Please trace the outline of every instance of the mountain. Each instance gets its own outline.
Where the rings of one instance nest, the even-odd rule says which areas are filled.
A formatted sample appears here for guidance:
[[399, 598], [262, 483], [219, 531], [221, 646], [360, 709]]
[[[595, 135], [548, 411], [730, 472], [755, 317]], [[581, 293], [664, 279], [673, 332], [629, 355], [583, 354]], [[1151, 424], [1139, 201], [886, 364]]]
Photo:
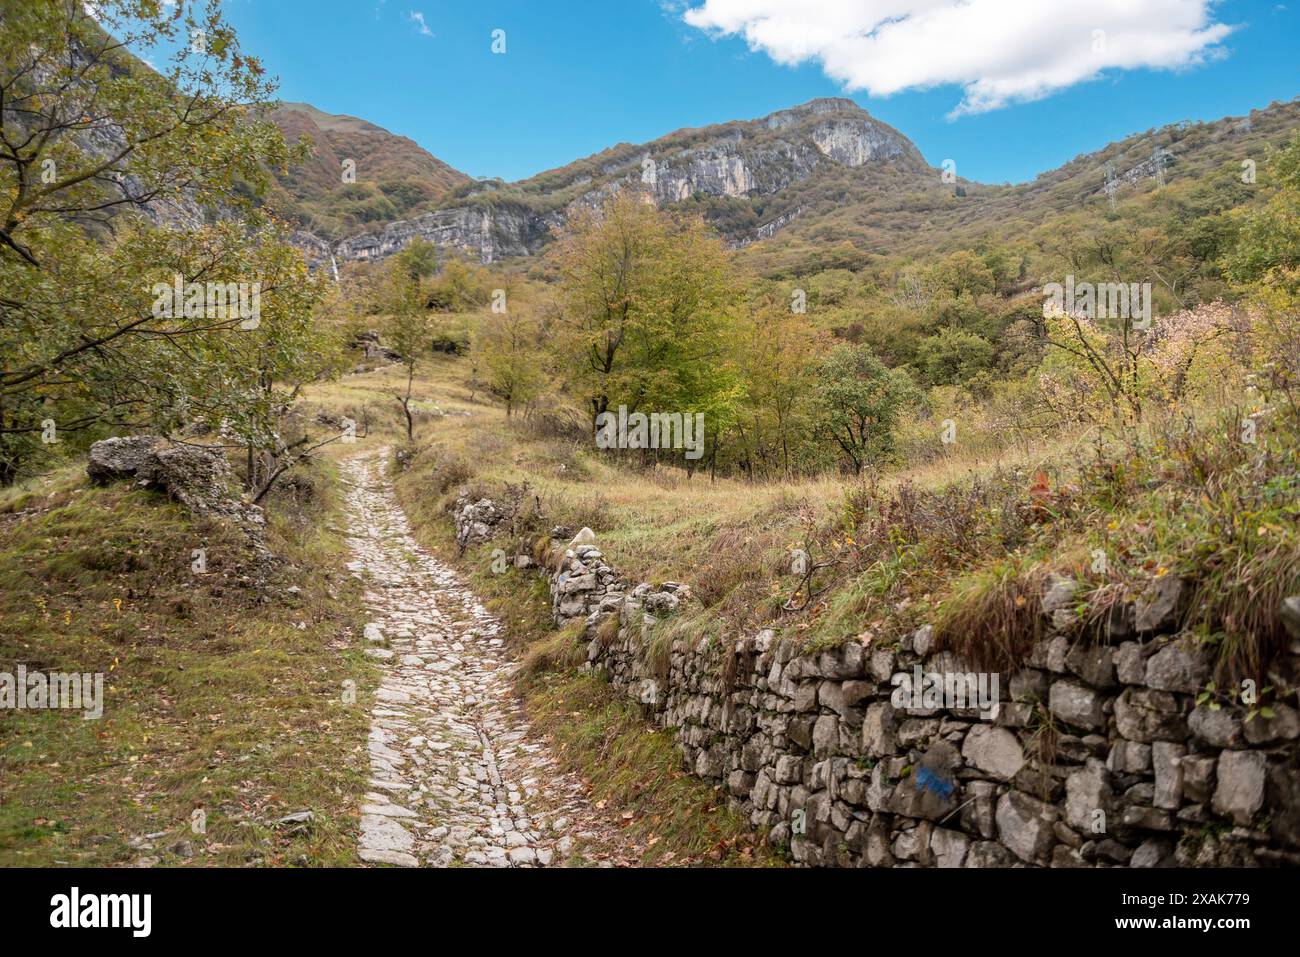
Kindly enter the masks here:
[[[307, 161], [276, 177], [279, 185], [269, 204], [280, 213], [325, 240], [333, 240], [432, 209], [456, 189], [472, 179], [428, 153], [415, 142], [354, 116], [327, 114], [307, 104], [283, 102], [268, 115], [291, 143], [308, 136], [313, 146]], [[345, 181], [345, 162], [350, 161], [354, 182]]]
[[1009, 237], [1051, 215], [1085, 204], [1105, 203], [1108, 179], [1116, 196], [1150, 188], [1167, 178], [1200, 176], [1224, 165], [1263, 156], [1268, 146], [1300, 126], [1300, 103], [1293, 101], [1210, 123], [1184, 123], [1147, 131], [1087, 154], [1022, 185], [987, 185], [949, 176], [929, 165], [911, 140], [847, 99], [827, 97], [754, 120], [680, 130], [644, 145], [620, 144], [595, 155], [518, 182], [462, 180], [425, 211], [349, 232], [341, 239], [318, 233], [299, 236], [311, 259], [372, 260], [394, 253], [416, 236], [487, 262], [538, 254], [574, 209], [596, 205], [619, 190], [640, 189], [661, 205], [700, 212], [758, 273], [773, 275], [861, 262], [864, 257], [929, 249], [947, 235]]
[[332, 250], [339, 261], [376, 259], [400, 249], [415, 236], [466, 252], [485, 262], [537, 253], [574, 209], [596, 205], [615, 192], [629, 188], [644, 189], [658, 204], [697, 207], [737, 246], [770, 235], [799, 213], [793, 188], [810, 181], [829, 168], [852, 170], [860, 188], [889, 192], [938, 178], [909, 139], [846, 99], [821, 99], [759, 119], [678, 131], [644, 145], [620, 144], [588, 158], [516, 183], [497, 180], [468, 182], [452, 191], [436, 210], [343, 239]]

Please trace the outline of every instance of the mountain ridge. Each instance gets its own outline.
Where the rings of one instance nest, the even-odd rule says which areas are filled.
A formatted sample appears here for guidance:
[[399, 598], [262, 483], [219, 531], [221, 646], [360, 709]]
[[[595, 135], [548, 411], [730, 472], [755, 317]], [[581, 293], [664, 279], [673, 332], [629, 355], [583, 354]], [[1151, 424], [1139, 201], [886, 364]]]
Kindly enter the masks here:
[[661, 205], [701, 212], [733, 248], [752, 248], [783, 233], [817, 232], [822, 245], [845, 241], [865, 252], [883, 253], [914, 241], [917, 231], [968, 227], [974, 219], [994, 222], [1015, 204], [1035, 199], [1054, 211], [1095, 200], [1113, 181], [1113, 191], [1140, 189], [1169, 175], [1203, 172], [1237, 154], [1259, 153], [1282, 132], [1300, 125], [1300, 104], [1293, 100], [1206, 123], [1174, 124], [1137, 133], [1080, 156], [1025, 183], [992, 185], [967, 180], [932, 167], [909, 138], [845, 97], [816, 99], [753, 119], [676, 130], [644, 144], [621, 144], [516, 182], [465, 177], [419, 215], [394, 219], [339, 237], [319, 236], [307, 227], [298, 238], [314, 263], [334, 257], [340, 262], [380, 259], [399, 250], [417, 236], [485, 263], [536, 255], [576, 209], [597, 206], [621, 189], [636, 188]]

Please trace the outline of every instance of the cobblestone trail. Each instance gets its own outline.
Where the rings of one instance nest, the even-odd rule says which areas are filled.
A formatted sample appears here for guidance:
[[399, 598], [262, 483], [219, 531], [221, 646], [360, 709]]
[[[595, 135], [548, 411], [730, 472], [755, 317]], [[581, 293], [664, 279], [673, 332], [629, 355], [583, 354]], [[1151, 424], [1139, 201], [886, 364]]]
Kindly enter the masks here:
[[497, 623], [447, 566], [432, 557], [415, 541], [385, 473], [386, 449], [359, 454], [341, 464], [348, 490], [349, 540], [355, 558], [348, 567], [367, 581], [367, 654], [380, 660], [384, 670], [371, 717], [369, 748], [371, 790], [362, 809], [359, 857], [364, 861], [414, 867], [451, 865], [534, 866], [562, 863], [591, 812], [579, 781], [558, 769], [544, 746], [529, 738], [527, 723], [510, 689], [510, 667]]

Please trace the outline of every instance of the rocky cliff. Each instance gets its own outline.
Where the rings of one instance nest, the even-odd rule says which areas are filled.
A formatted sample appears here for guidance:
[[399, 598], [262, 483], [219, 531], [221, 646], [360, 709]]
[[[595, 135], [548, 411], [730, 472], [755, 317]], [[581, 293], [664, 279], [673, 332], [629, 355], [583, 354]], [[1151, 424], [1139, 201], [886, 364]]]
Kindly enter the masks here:
[[[334, 243], [331, 249], [339, 262], [380, 258], [399, 250], [415, 236], [490, 262], [506, 257], [536, 254], [575, 209], [597, 205], [620, 191], [638, 189], [663, 207], [701, 199], [768, 200], [810, 180], [829, 166], [853, 169], [868, 167], [912, 184], [931, 173], [917, 148], [899, 132], [875, 119], [848, 99], [822, 99], [760, 119], [677, 132], [642, 146], [621, 145], [586, 159], [515, 184], [482, 181], [459, 189], [439, 210]], [[786, 209], [755, 230], [732, 231], [728, 238], [738, 244], [771, 235], [794, 215]], [[317, 262], [319, 240], [302, 243]]]

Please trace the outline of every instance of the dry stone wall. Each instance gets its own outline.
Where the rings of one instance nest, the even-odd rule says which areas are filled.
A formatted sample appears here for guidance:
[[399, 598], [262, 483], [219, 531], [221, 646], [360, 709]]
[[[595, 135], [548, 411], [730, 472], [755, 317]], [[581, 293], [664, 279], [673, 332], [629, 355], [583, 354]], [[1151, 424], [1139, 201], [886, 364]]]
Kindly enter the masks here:
[[1186, 587], [1176, 577], [1157, 582], [1144, 599], [1116, 608], [1104, 643], [1071, 634], [1075, 585], [1067, 579], [1052, 579], [1043, 595], [1044, 635], [1019, 671], [983, 675], [949, 651], [937, 651], [932, 629], [814, 652], [772, 631], [698, 648], [678, 639], [665, 649], [661, 624], [690, 594], [680, 583], [628, 585], [604, 559], [589, 530], [582, 530], [549, 575], [557, 624], [581, 619], [588, 667], [599, 670], [674, 735], [689, 770], [724, 787], [734, 805], [800, 864], [813, 866], [938, 867], [1278, 866], [1300, 864], [1300, 715], [1294, 705], [1300, 662], [1300, 599], [1289, 599], [1284, 611], [1293, 643], [1269, 674], [1271, 711], [1246, 720], [1246, 708], [1233, 698], [1197, 703], [1211, 677], [1210, 649], [1174, 628]]

